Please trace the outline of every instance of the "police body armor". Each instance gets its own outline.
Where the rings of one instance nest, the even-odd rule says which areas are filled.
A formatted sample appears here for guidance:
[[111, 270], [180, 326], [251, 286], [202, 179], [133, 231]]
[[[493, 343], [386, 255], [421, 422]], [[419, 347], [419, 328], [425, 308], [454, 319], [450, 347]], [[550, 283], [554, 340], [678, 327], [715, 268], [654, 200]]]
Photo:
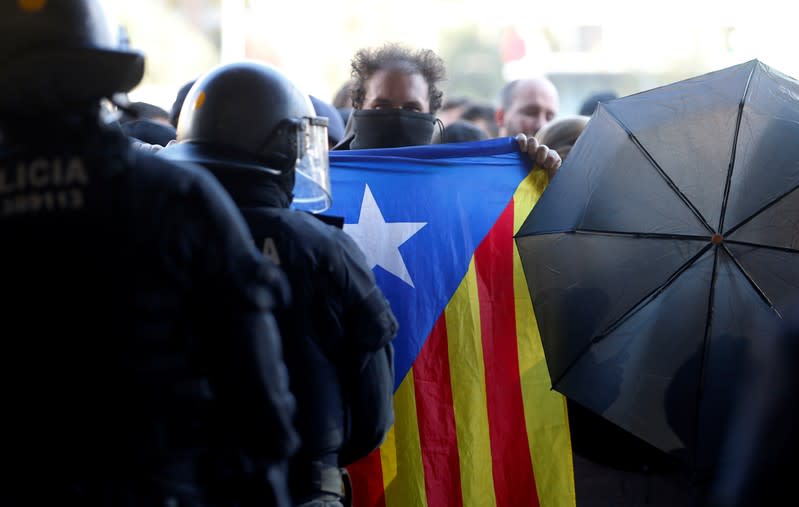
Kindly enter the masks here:
[[[142, 154], [131, 160], [123, 138], [107, 133], [90, 140], [66, 137], [69, 146], [35, 145], [0, 154], [0, 229], [10, 241], [4, 245], [2, 258], [3, 286], [12, 302], [4, 317], [3, 399], [6, 407], [4, 456], [13, 466], [19, 505], [36, 504], [41, 493], [60, 504], [119, 505], [133, 498], [145, 505], [159, 498], [180, 498], [180, 505], [224, 505], [237, 495], [272, 495], [265, 481], [297, 445], [290, 423], [293, 401], [289, 395], [275, 328], [262, 314], [273, 305], [273, 289], [280, 291], [281, 278], [236, 238], [244, 223], [229, 222], [223, 209], [217, 217], [207, 215], [210, 195], [216, 192], [206, 176]], [[263, 376], [261, 388], [253, 389], [241, 383], [248, 364], [253, 364], [253, 379]], [[229, 308], [213, 305], [221, 296], [229, 299]], [[236, 264], [223, 265], [237, 249]], [[105, 157], [115, 146], [123, 156]], [[260, 346], [247, 341], [256, 338], [265, 340]], [[278, 497], [286, 486], [275, 484]], [[219, 337], [236, 342], [229, 347]]]

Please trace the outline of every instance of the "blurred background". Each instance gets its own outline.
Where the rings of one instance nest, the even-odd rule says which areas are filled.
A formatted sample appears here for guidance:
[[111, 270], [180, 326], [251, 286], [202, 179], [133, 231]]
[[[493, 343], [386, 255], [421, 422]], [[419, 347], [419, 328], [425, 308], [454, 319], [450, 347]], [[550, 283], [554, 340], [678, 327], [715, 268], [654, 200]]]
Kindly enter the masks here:
[[618, 0], [591, 1], [441, 0], [404, 0], [397, 2], [362, 0], [277, 1], [273, 0], [106, 0], [106, 6], [129, 44], [147, 54], [147, 71], [142, 84], [130, 94], [132, 100], [145, 101], [169, 109], [180, 86], [217, 64], [244, 58], [261, 59], [282, 68], [303, 90], [331, 103], [338, 89], [349, 79], [351, 57], [357, 49], [390, 41], [434, 50], [447, 63], [448, 79], [444, 87], [445, 97], [465, 96], [494, 102], [501, 86], [510, 79], [545, 73], [559, 88], [561, 105], [560, 115], [576, 113], [583, 99], [596, 91], [609, 90], [623, 96], [756, 58], [790, 76], [799, 76], [799, 63], [794, 42], [799, 2], [754, 1], [676, 0], [665, 2]]

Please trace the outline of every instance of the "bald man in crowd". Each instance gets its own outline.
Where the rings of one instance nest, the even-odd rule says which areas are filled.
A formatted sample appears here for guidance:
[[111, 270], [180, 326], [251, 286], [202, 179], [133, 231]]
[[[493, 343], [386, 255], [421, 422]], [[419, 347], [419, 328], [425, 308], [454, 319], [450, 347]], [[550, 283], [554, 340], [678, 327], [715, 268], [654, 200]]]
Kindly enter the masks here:
[[544, 76], [515, 80], [510, 82], [504, 86], [500, 93], [500, 104], [496, 112], [496, 119], [500, 136], [514, 136], [520, 133], [533, 136], [546, 124], [553, 120], [559, 110], [559, 96], [556, 88], [552, 82]]

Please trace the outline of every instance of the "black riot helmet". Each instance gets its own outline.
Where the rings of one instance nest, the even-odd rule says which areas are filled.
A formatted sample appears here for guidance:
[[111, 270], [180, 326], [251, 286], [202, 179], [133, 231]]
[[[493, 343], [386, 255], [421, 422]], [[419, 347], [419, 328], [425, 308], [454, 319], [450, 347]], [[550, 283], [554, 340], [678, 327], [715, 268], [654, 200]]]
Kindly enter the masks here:
[[0, 113], [31, 114], [56, 110], [67, 110], [98, 102], [102, 98], [129, 91], [141, 81], [144, 69], [143, 54], [118, 47], [118, 29], [110, 26], [99, 2], [90, 0], [9, 0], [0, 2]]
[[327, 119], [316, 116], [309, 96], [301, 92], [287, 77], [270, 65], [253, 61], [242, 61], [218, 66], [199, 78], [188, 93], [180, 113], [177, 129], [177, 142], [161, 153], [168, 158], [191, 161], [210, 167], [221, 167], [236, 170], [261, 172], [276, 177], [288, 194], [293, 194], [293, 207], [314, 212], [324, 211], [330, 204], [330, 188], [328, 165]]

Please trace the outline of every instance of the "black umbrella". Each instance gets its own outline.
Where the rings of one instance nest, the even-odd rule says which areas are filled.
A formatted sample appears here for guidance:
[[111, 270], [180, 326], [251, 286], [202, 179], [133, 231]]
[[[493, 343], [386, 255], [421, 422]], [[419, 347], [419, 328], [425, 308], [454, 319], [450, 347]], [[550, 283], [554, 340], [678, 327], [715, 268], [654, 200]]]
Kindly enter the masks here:
[[600, 105], [565, 162], [517, 234], [516, 240], [529, 286], [553, 388], [660, 449], [685, 460], [699, 472], [714, 467], [729, 411], [740, 390], [745, 373], [758, 351], [760, 337], [774, 332], [783, 312], [799, 291], [799, 82], [757, 61], [753, 61]]

